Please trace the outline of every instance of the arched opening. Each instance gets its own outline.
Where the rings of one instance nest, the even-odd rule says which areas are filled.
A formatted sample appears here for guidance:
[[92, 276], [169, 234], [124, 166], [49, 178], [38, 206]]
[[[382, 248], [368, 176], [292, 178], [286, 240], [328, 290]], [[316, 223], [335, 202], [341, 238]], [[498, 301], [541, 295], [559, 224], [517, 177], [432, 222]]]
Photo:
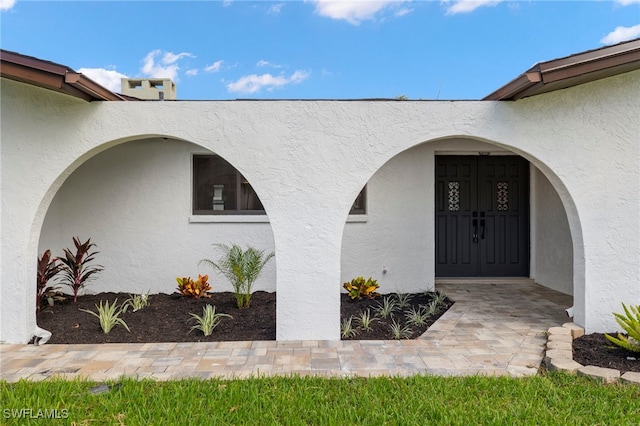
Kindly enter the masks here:
[[[253, 247], [268, 252], [274, 251], [274, 237], [268, 217], [256, 193], [242, 174], [222, 157], [194, 143], [167, 137], [145, 137], [111, 145], [83, 161], [64, 181], [54, 195], [46, 211], [38, 239], [38, 254], [50, 249], [54, 255], [61, 255], [64, 248], [73, 247], [72, 237], [77, 236], [83, 241], [90, 237], [99, 253], [94, 261], [105, 269], [86, 288], [86, 294], [109, 292], [139, 294], [172, 293], [176, 291], [176, 278], [208, 274], [213, 292], [233, 292], [233, 287], [225, 278], [204, 265], [198, 265], [201, 259], [216, 259], [219, 253], [213, 245], [219, 243]], [[276, 292], [275, 259], [266, 264], [252, 291]], [[208, 198], [196, 203], [197, 196]]]
[[[555, 174], [532, 156], [508, 145], [471, 138], [449, 137], [418, 144], [394, 156], [373, 174], [367, 184], [367, 211], [366, 220], [345, 224], [342, 242], [341, 275], [343, 281], [359, 275], [372, 276], [380, 281], [382, 292], [414, 292], [434, 289], [438, 274], [437, 269], [438, 255], [436, 199], [436, 168], [439, 158], [498, 158], [520, 158], [525, 167], [527, 180], [525, 201], [529, 210], [523, 228], [526, 233], [526, 270], [520, 276], [530, 278], [541, 285], [571, 296], [579, 303], [584, 292], [583, 276], [580, 270], [582, 254], [579, 221], [572, 206], [572, 200]], [[508, 271], [503, 274], [493, 274], [486, 277], [504, 276], [511, 277]], [[471, 229], [473, 219], [470, 214], [469, 223]], [[469, 277], [463, 272], [458, 276]], [[476, 219], [479, 226], [480, 214]]]

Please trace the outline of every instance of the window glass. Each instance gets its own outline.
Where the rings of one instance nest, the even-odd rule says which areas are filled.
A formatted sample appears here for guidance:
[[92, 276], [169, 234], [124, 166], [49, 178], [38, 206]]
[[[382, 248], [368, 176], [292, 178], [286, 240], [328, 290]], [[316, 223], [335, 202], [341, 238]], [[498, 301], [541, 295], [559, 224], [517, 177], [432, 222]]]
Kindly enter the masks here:
[[214, 214], [257, 213], [264, 213], [264, 209], [256, 193], [246, 179], [233, 167], [225, 160], [218, 156], [194, 156], [193, 162], [194, 184], [194, 214]]
[[[193, 155], [193, 214], [199, 215], [214, 214], [265, 214], [264, 207], [250, 184], [237, 170], [221, 157], [216, 155]], [[349, 214], [366, 214], [366, 188], [365, 186], [356, 198]]]

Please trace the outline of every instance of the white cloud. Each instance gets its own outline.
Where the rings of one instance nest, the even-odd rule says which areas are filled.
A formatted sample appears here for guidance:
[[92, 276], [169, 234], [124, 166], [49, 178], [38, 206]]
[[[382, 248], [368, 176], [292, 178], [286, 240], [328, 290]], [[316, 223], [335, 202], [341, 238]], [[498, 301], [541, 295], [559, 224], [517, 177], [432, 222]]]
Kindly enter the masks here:
[[172, 64], [176, 62], [180, 59], [184, 57], [191, 57], [191, 58], [195, 57], [195, 56], [189, 53], [185, 52], [179, 54], [175, 54], [171, 52], [166, 52], [163, 57], [162, 62], [165, 64]]
[[368, 0], [351, 0], [347, 1], [341, 0], [311, 0], [315, 5], [315, 10], [317, 14], [334, 19], [345, 20], [353, 25], [357, 25], [366, 20], [373, 20], [379, 12], [391, 6], [397, 7], [406, 1], [404, 0], [378, 0], [374, 1]]
[[402, 17], [400, 16], [404, 16], [412, 12], [413, 10], [409, 8], [404, 7], [402, 8], [401, 8], [395, 12], [395, 16]]
[[264, 67], [266, 66], [274, 68], [283, 68], [283, 66], [282, 65], [270, 63], [269, 61], [264, 60], [260, 60], [255, 64], [259, 67]]
[[608, 34], [599, 41], [603, 44], [615, 44], [624, 41], [632, 39], [640, 36], [640, 24], [630, 27], [625, 27], [619, 26], [613, 31]]
[[206, 66], [204, 70], [207, 72], [219, 72], [221, 66], [224, 61], [223, 60], [219, 60], [210, 65]]
[[[155, 50], [148, 53], [143, 60], [143, 65], [141, 69], [142, 73], [152, 78], [169, 78], [175, 81], [178, 73], [179, 67], [176, 62], [184, 57], [194, 57], [192, 54], [184, 52], [183, 53], [175, 54], [171, 52], [166, 52], [162, 55], [163, 51], [159, 50]], [[161, 63], [156, 62], [156, 58], [161, 55], [162, 56]]]
[[185, 72], [186, 75], [191, 76], [196, 76], [198, 73], [198, 69], [190, 69]]
[[246, 93], [247, 94], [257, 93], [264, 88], [269, 91], [291, 84], [297, 84], [307, 79], [311, 75], [307, 72], [301, 71], [296, 71], [289, 77], [282, 75], [274, 76], [270, 74], [264, 74], [260, 75], [254, 74], [242, 77], [234, 82], [227, 84], [227, 90], [230, 92]]
[[81, 68], [76, 71], [85, 75], [92, 80], [106, 88], [114, 92], [121, 92], [121, 78], [127, 78], [127, 76], [111, 69], [97, 68]]
[[268, 13], [273, 14], [278, 14], [280, 13], [282, 8], [284, 5], [284, 3], [278, 3], [270, 6], [268, 10]]
[[[471, 12], [480, 7], [487, 6], [495, 6], [504, 0], [454, 0], [454, 4], [447, 8], [447, 14], [467, 13]], [[444, 4], [448, 4], [451, 2], [449, 0], [445, 0], [441, 2]]]
[[625, 6], [638, 3], [640, 4], [640, 0], [615, 0], [615, 1], [623, 6]]
[[3, 11], [11, 9], [15, 4], [15, 0], [0, 0], [0, 11]]

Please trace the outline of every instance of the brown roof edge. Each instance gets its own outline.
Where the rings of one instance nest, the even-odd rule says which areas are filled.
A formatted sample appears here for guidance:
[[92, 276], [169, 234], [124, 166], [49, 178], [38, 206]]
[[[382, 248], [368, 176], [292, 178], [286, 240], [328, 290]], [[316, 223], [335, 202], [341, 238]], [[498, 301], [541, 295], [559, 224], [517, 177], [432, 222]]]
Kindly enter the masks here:
[[579, 53], [565, 57], [539, 63], [518, 77], [487, 96], [482, 100], [515, 100], [551, 91], [570, 87], [638, 69], [640, 69], [640, 38]]
[[0, 57], [1, 61], [0, 72], [2, 77], [63, 93], [88, 101], [120, 101], [129, 100], [128, 98], [113, 92], [90, 79], [84, 75], [76, 72], [72, 69], [60, 64], [0, 49]]

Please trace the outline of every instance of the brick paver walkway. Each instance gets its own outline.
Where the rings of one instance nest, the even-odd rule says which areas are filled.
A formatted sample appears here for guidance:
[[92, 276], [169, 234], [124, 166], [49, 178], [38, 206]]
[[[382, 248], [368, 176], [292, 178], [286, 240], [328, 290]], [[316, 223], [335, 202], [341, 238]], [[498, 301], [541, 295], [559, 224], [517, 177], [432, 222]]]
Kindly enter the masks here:
[[523, 376], [536, 374], [542, 361], [548, 328], [568, 321], [564, 310], [572, 304], [572, 298], [530, 282], [517, 282], [438, 284], [437, 288], [456, 302], [423, 336], [415, 340], [389, 341], [278, 341], [77, 345], [0, 345], [0, 378], [12, 382], [20, 379], [39, 380], [54, 376], [70, 378], [81, 376], [97, 381], [118, 378], [122, 375], [163, 380], [191, 377], [208, 378], [214, 377], [235, 378], [278, 375], [363, 376], [429, 374], [444, 375], [470, 375], [477, 374]]

